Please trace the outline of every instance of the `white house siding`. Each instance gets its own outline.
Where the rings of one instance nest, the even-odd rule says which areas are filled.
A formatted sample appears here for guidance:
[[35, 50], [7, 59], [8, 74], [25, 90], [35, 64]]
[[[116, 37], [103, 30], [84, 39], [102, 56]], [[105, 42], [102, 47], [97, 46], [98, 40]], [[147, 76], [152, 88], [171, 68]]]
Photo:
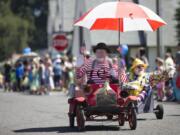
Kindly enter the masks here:
[[162, 11], [162, 17], [166, 19], [166, 22], [169, 24], [167, 25], [166, 26], [162, 28], [163, 37], [162, 44], [164, 44], [166, 46], [176, 46], [177, 44], [176, 35], [175, 24], [176, 26], [175, 13], [175, 9], [177, 8], [178, 4], [180, 1], [180, 0], [163, 0], [162, 5], [163, 8], [162, 9], [163, 13]]
[[[178, 4], [177, 4], [180, 0], [160, 0], [161, 2], [161, 17], [167, 22], [166, 26], [160, 28], [162, 31], [162, 44], [166, 46], [170, 46], [168, 45], [174, 46], [177, 44], [175, 26], [176, 22], [174, 19], [175, 9], [176, 9]], [[76, 0], [64, 0], [64, 24], [63, 28], [65, 31], [69, 31], [73, 29], [73, 25], [75, 12], [75, 4]], [[106, 42], [110, 44], [117, 44], [118, 37], [117, 36], [117, 32], [107, 31], [106, 32], [102, 31], [92, 31], [91, 33], [90, 31], [92, 38], [92, 44], [96, 44], [97, 42], [102, 41]], [[139, 44], [139, 39], [137, 33], [138, 32], [128, 32], [126, 33], [122, 33], [121, 36], [121, 43], [135, 44]], [[87, 9], [86, 11], [104, 2], [111, 1], [116, 1], [114, 0], [85, 0]], [[146, 32], [147, 34], [147, 42], [148, 46], [156, 46], [156, 32]], [[141, 4], [148, 7], [154, 11], [156, 11], [155, 0], [139, 0], [140, 4]], [[58, 26], [58, 25], [61, 21], [59, 16], [57, 14], [56, 17], [56, 31]], [[55, 1], [63, 1], [61, 0], [50, 0], [50, 3], [55, 3]], [[51, 17], [54, 13], [55, 15], [54, 7], [51, 8], [52, 12]], [[126, 1], [133, 1], [131, 0], [123, 0]], [[53, 4], [50, 5], [53, 6]]]
[[[161, 16], [167, 23], [167, 25], [160, 28], [161, 33], [162, 45], [167, 46], [172, 48], [172, 51], [174, 55], [175, 53], [177, 48], [175, 47], [177, 44], [176, 36], [176, 32], [175, 28], [176, 22], [174, 18], [175, 13], [175, 9], [177, 8], [179, 0], [160, 0], [161, 4], [160, 9], [161, 7]], [[90, 33], [92, 46], [93, 45], [95, 45], [99, 42], [104, 42], [110, 45], [117, 45], [118, 41], [118, 32], [112, 31], [91, 31]], [[73, 25], [75, 12], [75, 4], [77, 0], [64, 0], [64, 15], [63, 30], [68, 31], [74, 30], [73, 29]], [[147, 37], [147, 43], [149, 50], [149, 56], [150, 64], [153, 64], [154, 67], [154, 59], [156, 56], [156, 32], [145, 32]], [[125, 33], [121, 33], [121, 43], [131, 45], [129, 46], [140, 45], [138, 34], [138, 32], [127, 32]], [[104, 2], [111, 1], [117, 1], [115, 0], [85, 0], [86, 7], [86, 11]], [[156, 12], [156, 0], [139, 0], [140, 4], [145, 6]], [[62, 1], [60, 0], [49, 0], [50, 4], [52, 1], [50, 15], [53, 16], [52, 12], [55, 12], [53, 8], [53, 2], [58, 1]], [[59, 16], [57, 14], [56, 19], [55, 18], [56, 23], [55, 30], [57, 30], [58, 25], [61, 21]], [[132, 55], [135, 54], [137, 49], [132, 49], [131, 52]], [[52, 27], [48, 27], [48, 32], [52, 32], [52, 30], [49, 30]], [[133, 1], [131, 0], [120, 0], [123, 1]], [[54, 21], [53, 19], [50, 24], [54, 24], [52, 21]]]
[[75, 11], [75, 1], [77, 0], [64, 0], [64, 30], [69, 31], [71, 31], [73, 28], [74, 19]]

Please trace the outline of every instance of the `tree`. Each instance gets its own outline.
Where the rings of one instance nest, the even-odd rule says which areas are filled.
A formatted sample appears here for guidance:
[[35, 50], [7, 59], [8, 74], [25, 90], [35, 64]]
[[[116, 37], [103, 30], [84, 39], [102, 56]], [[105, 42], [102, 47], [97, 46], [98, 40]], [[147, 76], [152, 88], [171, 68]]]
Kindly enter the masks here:
[[11, 0], [11, 8], [14, 13], [20, 17], [25, 19], [29, 21], [31, 28], [29, 31], [29, 36], [30, 40], [29, 45], [32, 49], [46, 48], [47, 46], [47, 33], [46, 29], [47, 25], [48, 5], [48, 1], [46, 0]]
[[10, 0], [3, 0], [1, 1], [0, 2], [0, 40], [0, 61], [1, 61], [11, 56], [13, 52], [21, 52], [22, 48], [26, 46], [27, 46], [28, 40], [28, 33], [29, 25], [28, 21], [25, 20], [20, 18], [21, 17], [16, 16], [12, 13], [9, 4], [10, 6]]
[[176, 9], [175, 18], [177, 22], [176, 29], [177, 35], [176, 33], [177, 36], [178, 44], [180, 44], [180, 3], [179, 1], [178, 8]]
[[24, 47], [29, 46], [34, 50], [47, 47], [47, 34], [46, 29], [47, 23], [48, 5], [48, 1], [46, 0], [0, 0], [0, 18], [1, 16], [0, 23], [0, 61], [1, 61], [9, 57], [10, 57], [13, 52], [22, 52], [22, 51]]

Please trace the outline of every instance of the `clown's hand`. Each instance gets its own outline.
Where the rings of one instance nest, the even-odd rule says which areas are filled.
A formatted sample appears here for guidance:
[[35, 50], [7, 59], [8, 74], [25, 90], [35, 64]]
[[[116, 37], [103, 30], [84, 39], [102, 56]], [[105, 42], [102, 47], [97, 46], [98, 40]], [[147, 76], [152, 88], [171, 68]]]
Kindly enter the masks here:
[[84, 63], [84, 56], [83, 55], [79, 55], [76, 61], [76, 67], [81, 67]]

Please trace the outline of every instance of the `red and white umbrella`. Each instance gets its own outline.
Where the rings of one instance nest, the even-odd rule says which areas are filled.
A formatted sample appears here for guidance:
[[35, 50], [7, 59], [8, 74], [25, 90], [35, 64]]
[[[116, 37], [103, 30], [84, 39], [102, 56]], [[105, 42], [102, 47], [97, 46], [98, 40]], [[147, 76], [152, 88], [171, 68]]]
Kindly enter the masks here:
[[75, 26], [81, 26], [91, 30], [115, 30], [123, 32], [130, 31], [143, 30], [150, 31], [154, 31], [160, 27], [166, 24], [166, 22], [157, 15], [151, 10], [141, 5], [130, 2], [106, 2], [92, 9], [82, 16], [75, 24]]

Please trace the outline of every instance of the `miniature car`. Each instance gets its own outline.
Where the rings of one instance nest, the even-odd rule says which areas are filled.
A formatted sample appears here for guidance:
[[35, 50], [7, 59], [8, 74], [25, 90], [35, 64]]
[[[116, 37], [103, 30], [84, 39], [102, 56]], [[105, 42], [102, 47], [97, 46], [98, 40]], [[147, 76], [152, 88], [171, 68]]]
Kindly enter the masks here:
[[119, 126], [123, 126], [126, 120], [127, 121], [128, 121], [131, 129], [134, 130], [136, 129], [137, 125], [136, 111], [135, 100], [133, 96], [127, 97], [124, 98], [120, 96], [120, 86], [117, 84], [110, 84], [106, 83], [103, 85], [92, 84], [83, 88], [85, 95], [86, 96], [80, 96], [71, 98], [68, 100], [69, 106], [69, 114], [68, 112], [69, 117], [69, 121], [70, 127], [74, 127], [75, 122], [75, 118], [76, 116], [77, 126], [80, 131], [85, 129], [85, 121], [109, 121], [107, 120], [113, 121], [117, 121], [119, 125]]

